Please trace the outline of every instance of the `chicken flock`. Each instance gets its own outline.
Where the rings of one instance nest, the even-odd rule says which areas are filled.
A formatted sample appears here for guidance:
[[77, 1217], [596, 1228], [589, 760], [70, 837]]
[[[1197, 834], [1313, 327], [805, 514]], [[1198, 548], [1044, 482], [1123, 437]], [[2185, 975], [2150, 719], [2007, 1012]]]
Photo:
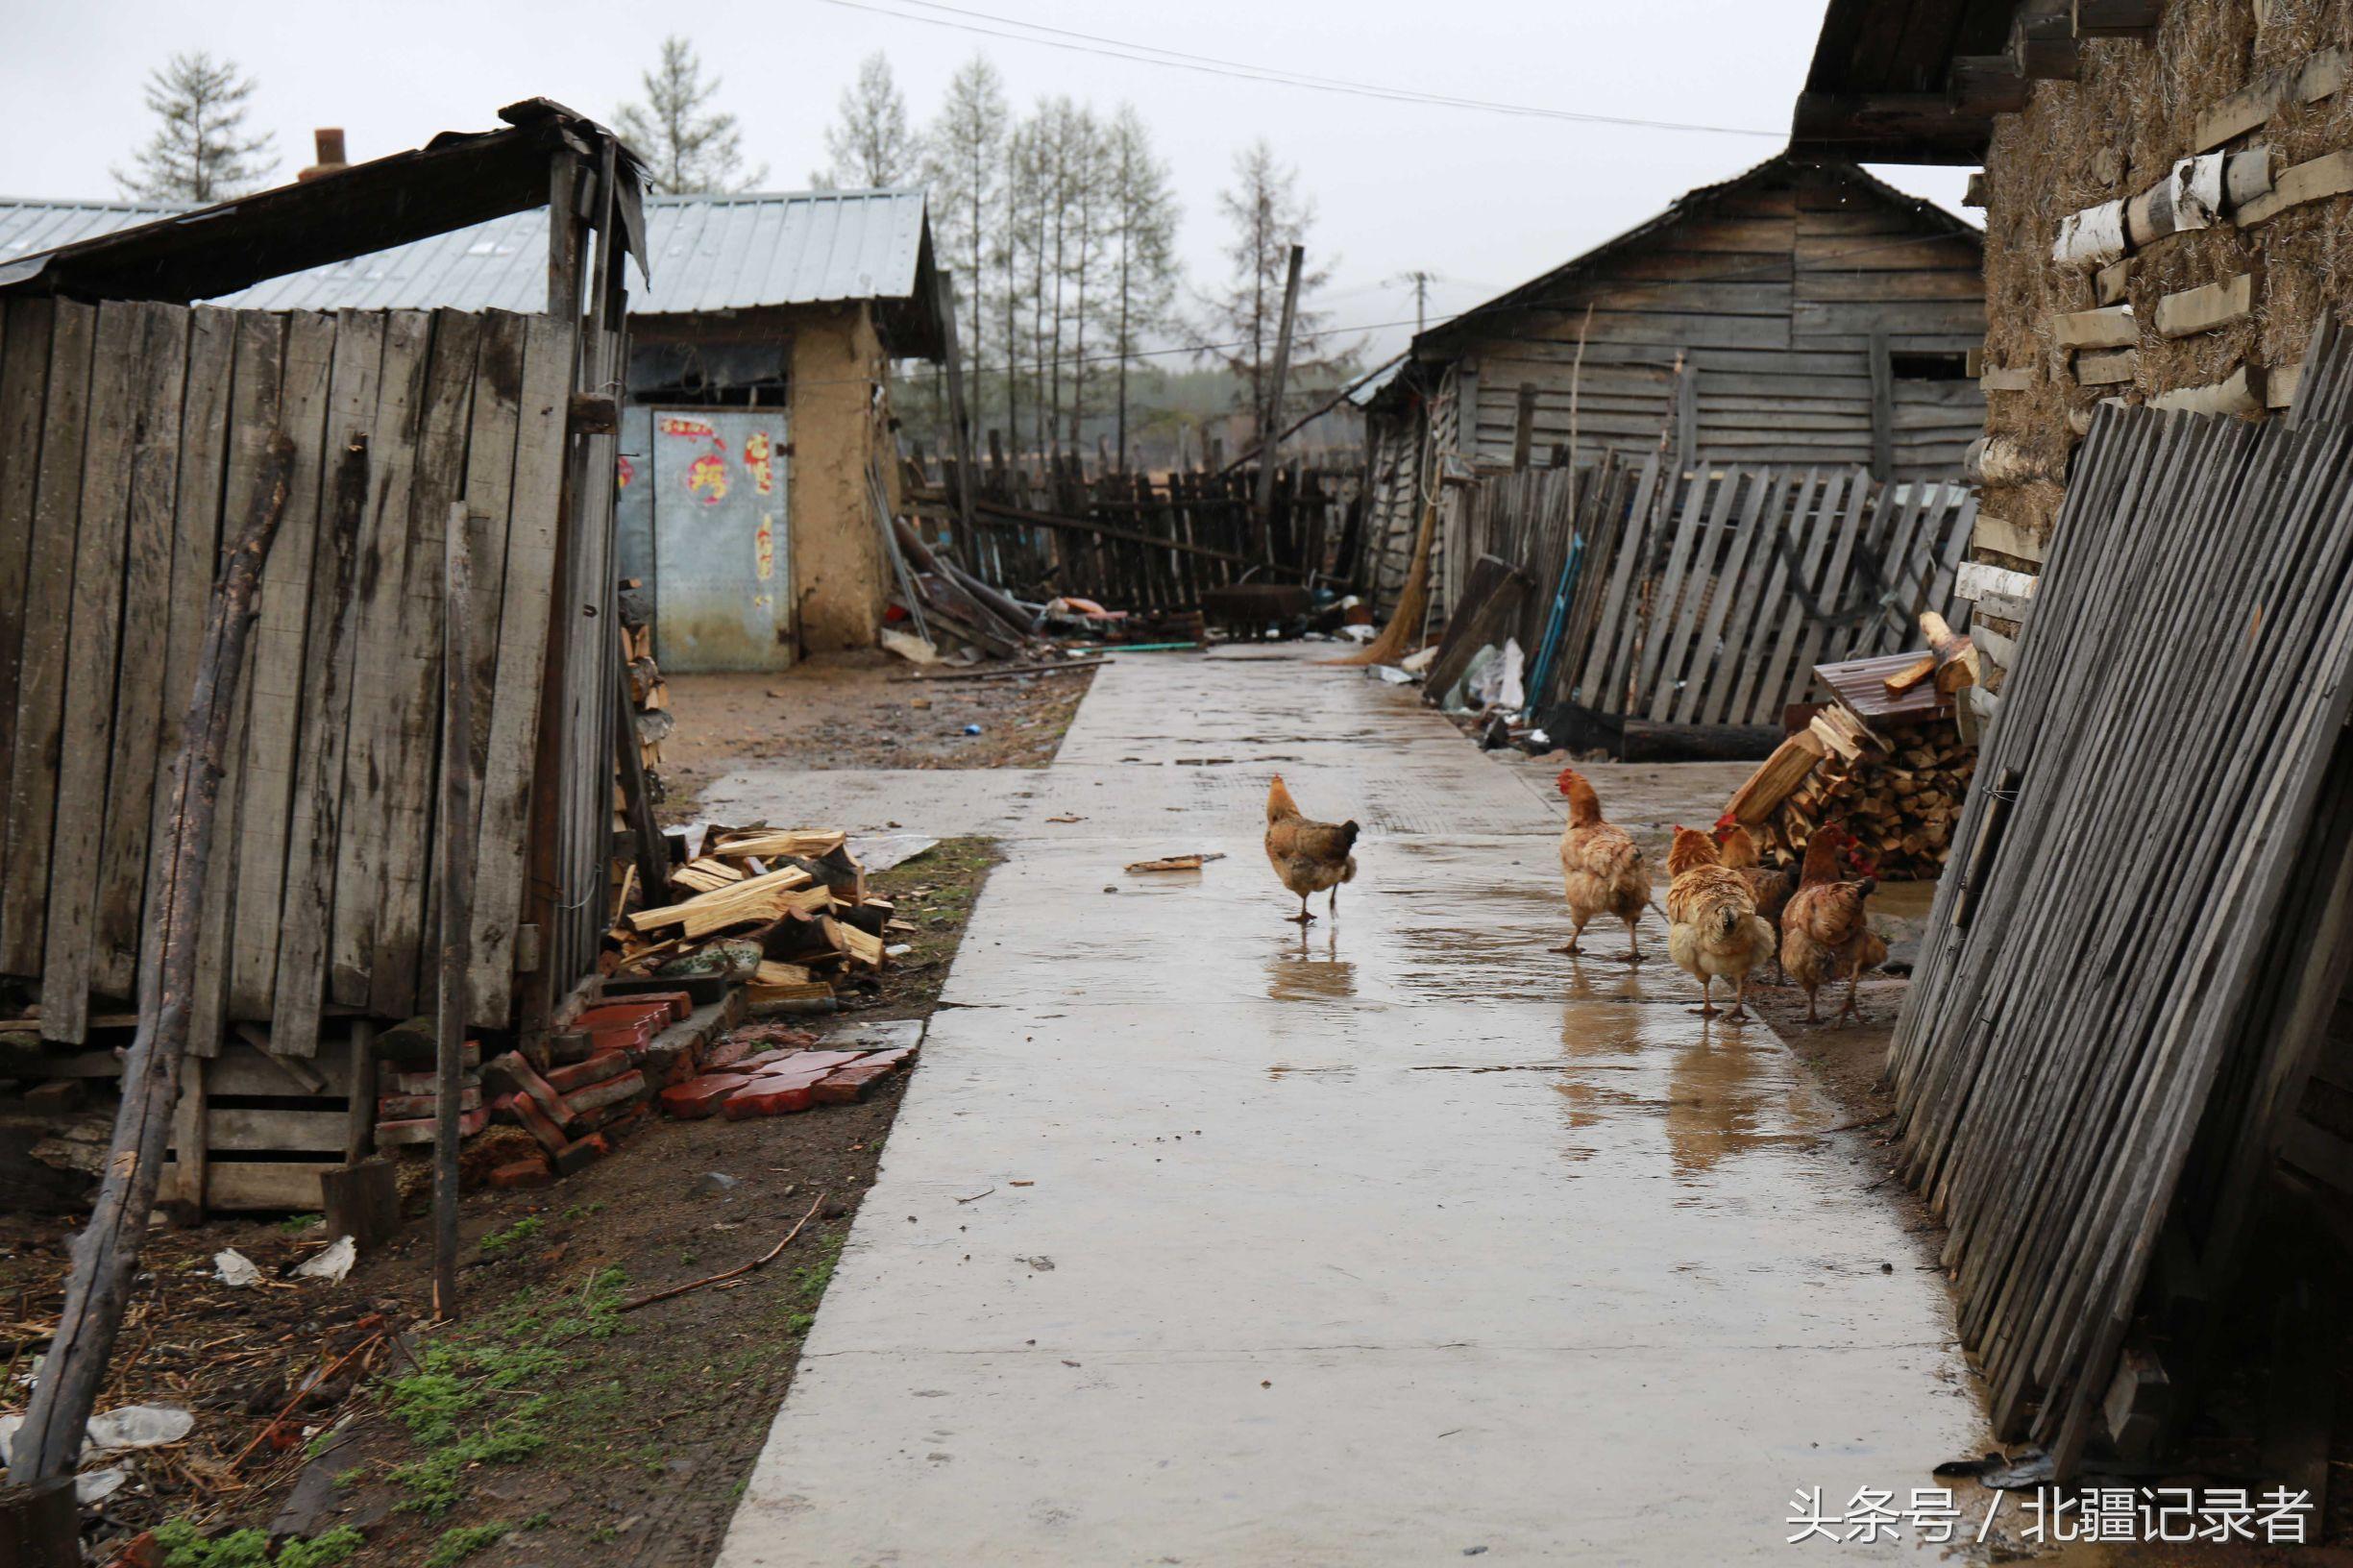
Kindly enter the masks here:
[[[1719, 978], [1732, 987], [1731, 1017], [1745, 1017], [1749, 978], [1770, 958], [1807, 996], [1807, 1021], [1820, 1023], [1819, 992], [1843, 978], [1848, 988], [1836, 1022], [1858, 1016], [1859, 977], [1887, 959], [1886, 943], [1871, 929], [1866, 902], [1877, 884], [1852, 835], [1834, 822], [1814, 832], [1799, 869], [1766, 869], [1750, 830], [1727, 814], [1708, 832], [1677, 825], [1666, 867], [1669, 882], [1664, 907], [1670, 958], [1703, 985], [1702, 1017], [1716, 1016], [1713, 988]], [[1642, 850], [1625, 829], [1606, 821], [1596, 790], [1575, 768], [1563, 768], [1556, 782], [1569, 808], [1558, 849], [1572, 934], [1560, 952], [1579, 954], [1587, 925], [1603, 918], [1626, 923], [1629, 962], [1641, 963], [1639, 920], [1653, 903], [1654, 884]], [[1306, 818], [1278, 774], [1269, 787], [1264, 848], [1280, 881], [1301, 900], [1299, 914], [1285, 919], [1303, 925], [1315, 919], [1307, 906], [1311, 894], [1329, 893], [1327, 912], [1336, 919], [1337, 888], [1357, 875], [1358, 822], [1329, 823]]]

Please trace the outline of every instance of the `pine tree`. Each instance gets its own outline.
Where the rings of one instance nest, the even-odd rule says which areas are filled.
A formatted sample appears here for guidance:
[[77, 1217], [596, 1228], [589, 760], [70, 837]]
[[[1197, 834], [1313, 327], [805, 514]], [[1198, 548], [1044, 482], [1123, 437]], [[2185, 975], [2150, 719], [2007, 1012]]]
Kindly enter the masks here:
[[886, 54], [878, 50], [862, 60], [855, 84], [844, 91], [838, 105], [836, 124], [825, 132], [826, 149], [833, 162], [825, 186], [894, 187], [906, 184], [917, 173], [920, 148], [910, 127], [904, 101], [896, 87]]
[[248, 102], [257, 85], [231, 61], [215, 61], [206, 50], [173, 55], [165, 66], [151, 72], [144, 93], [145, 106], [161, 121], [147, 145], [135, 153], [133, 171], [113, 170], [113, 177], [126, 195], [140, 199], [213, 203], [255, 189], [276, 165], [271, 135], [247, 136], [243, 133]]
[[951, 77], [944, 103], [924, 139], [924, 160], [939, 253], [956, 270], [960, 305], [969, 325], [960, 332], [969, 389], [966, 400], [972, 420], [982, 418], [981, 372], [986, 348], [987, 294], [991, 281], [984, 269], [994, 256], [997, 196], [1007, 177], [1005, 147], [1009, 113], [1000, 77], [986, 56], [976, 55]]
[[1109, 323], [1116, 363], [1116, 431], [1118, 466], [1124, 473], [1128, 459], [1130, 368], [1142, 341], [1168, 326], [1179, 274], [1174, 246], [1178, 208], [1168, 188], [1168, 170], [1154, 153], [1149, 131], [1132, 105], [1123, 104], [1108, 132], [1109, 224], [1114, 282]]
[[[1243, 382], [1252, 420], [1265, 418], [1290, 246], [1303, 243], [1313, 217], [1312, 205], [1296, 194], [1296, 171], [1282, 165], [1263, 137], [1236, 155], [1236, 184], [1219, 195], [1219, 208], [1234, 228], [1226, 252], [1232, 267], [1230, 285], [1211, 300], [1210, 337], [1232, 346], [1210, 350]], [[1302, 271], [1290, 362], [1292, 375], [1321, 378], [1341, 372], [1350, 356], [1346, 352], [1319, 356], [1318, 332], [1326, 317], [1307, 303], [1330, 276], [1329, 265]]]
[[642, 74], [646, 103], [622, 106], [614, 122], [625, 142], [647, 162], [652, 189], [672, 193], [724, 193], [753, 188], [767, 178], [766, 164], [746, 172], [735, 115], [707, 109], [722, 84], [718, 76], [704, 81], [699, 58], [686, 38], [674, 35], [664, 39], [658, 69]]

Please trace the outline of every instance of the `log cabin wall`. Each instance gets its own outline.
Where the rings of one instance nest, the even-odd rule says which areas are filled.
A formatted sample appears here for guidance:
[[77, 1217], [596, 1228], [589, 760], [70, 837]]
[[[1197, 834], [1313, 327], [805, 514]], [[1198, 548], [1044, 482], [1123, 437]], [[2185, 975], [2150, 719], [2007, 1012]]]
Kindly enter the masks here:
[[[1481, 468], [1555, 462], [1576, 433], [1573, 461], [1590, 462], [1608, 450], [1636, 455], [1687, 440], [1686, 467], [1695, 462], [1862, 464], [1897, 479], [1952, 477], [1983, 420], [1983, 402], [1963, 362], [1984, 334], [1980, 240], [1968, 226], [1850, 167], [1777, 159], [1732, 182], [1690, 194], [1658, 220], [1426, 337], [1475, 379], [1475, 436], [1460, 447]], [[1875, 387], [1882, 375], [1886, 431], [1875, 447]], [[1688, 429], [1679, 428], [1678, 364], [1690, 382]]]
[[[1651, 222], [1416, 339], [1410, 365], [1373, 400], [1394, 428], [1420, 421], [1434, 476], [1482, 474], [1666, 452], [1674, 465], [1860, 465], [1883, 480], [1954, 479], [1985, 419], [1983, 396], [1967, 369], [1985, 333], [1981, 235], [1969, 224], [1880, 183], [1852, 164], [1780, 156], [1727, 183], [1690, 192]], [[1375, 494], [1380, 559], [1407, 559], [1417, 508], [1385, 479]], [[1441, 616], [1451, 607], [1443, 583], [1466, 569], [1453, 507], [1442, 503], [1434, 600]]]

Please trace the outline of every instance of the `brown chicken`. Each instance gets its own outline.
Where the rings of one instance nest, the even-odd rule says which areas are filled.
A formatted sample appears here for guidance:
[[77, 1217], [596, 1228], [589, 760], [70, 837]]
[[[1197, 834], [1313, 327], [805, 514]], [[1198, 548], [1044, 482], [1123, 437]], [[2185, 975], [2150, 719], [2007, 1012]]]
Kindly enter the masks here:
[[1312, 893], [1330, 891], [1330, 910], [1336, 917], [1337, 885], [1354, 879], [1358, 868], [1352, 852], [1360, 829], [1354, 820], [1336, 824], [1311, 821], [1302, 815], [1279, 774], [1271, 782], [1267, 802], [1266, 853], [1284, 886], [1301, 898], [1300, 914], [1286, 919], [1304, 925], [1312, 919], [1306, 903]]
[[1605, 821], [1598, 797], [1590, 783], [1573, 768], [1564, 768], [1556, 778], [1557, 787], [1569, 802], [1569, 821], [1558, 845], [1566, 899], [1575, 927], [1569, 942], [1557, 951], [1577, 953], [1583, 929], [1592, 919], [1605, 916], [1623, 919], [1629, 928], [1630, 962], [1639, 963], [1638, 919], [1652, 899], [1653, 884], [1639, 848], [1623, 829]]
[[1719, 849], [1720, 863], [1739, 872], [1748, 883], [1759, 917], [1776, 929], [1777, 965], [1780, 914], [1799, 884], [1799, 869], [1794, 866], [1772, 870], [1763, 867], [1756, 841], [1749, 829], [1728, 813], [1717, 821], [1713, 835]]
[[1748, 974], [1770, 954], [1773, 944], [1773, 928], [1756, 915], [1753, 898], [1743, 876], [1720, 864], [1718, 846], [1706, 833], [1678, 825], [1668, 860], [1672, 880], [1666, 902], [1670, 953], [1677, 965], [1703, 982], [1703, 1017], [1713, 1017], [1712, 983], [1719, 976], [1731, 979], [1736, 989], [1731, 1017], [1745, 1017], [1745, 987]]
[[1886, 961], [1886, 943], [1870, 929], [1866, 900], [1876, 885], [1866, 863], [1860, 879], [1841, 879], [1857, 841], [1838, 824], [1826, 824], [1816, 830], [1807, 845], [1801, 885], [1782, 911], [1780, 955], [1786, 973], [1807, 992], [1809, 1022], [1819, 1022], [1816, 994], [1822, 986], [1842, 975], [1849, 981], [1848, 995], [1835, 1023], [1856, 1015], [1860, 972]]

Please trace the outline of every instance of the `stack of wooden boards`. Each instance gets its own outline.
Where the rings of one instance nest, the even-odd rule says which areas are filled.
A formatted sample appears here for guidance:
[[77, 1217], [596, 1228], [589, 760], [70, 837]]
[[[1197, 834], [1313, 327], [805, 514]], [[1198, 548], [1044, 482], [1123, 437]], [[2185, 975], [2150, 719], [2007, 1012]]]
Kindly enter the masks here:
[[897, 920], [891, 902], [868, 895], [864, 871], [840, 830], [776, 830], [758, 824], [743, 827], [708, 825], [698, 834], [674, 834], [668, 888], [620, 919], [610, 933], [604, 969], [611, 977], [725, 975], [746, 984], [754, 1013], [820, 1010], [835, 993], [835, 983], [881, 970], [900, 945], [895, 938], [914, 927]]
[[[2179, 1357], [2199, 1340], [2171, 1307], [2233, 1285], [2258, 1194], [2287, 1167], [2307, 1193], [2353, 1187], [2353, 1142], [2310, 1121], [2306, 1097], [2342, 995], [2353, 919], [2353, 750], [2344, 733], [2353, 681], [2353, 434], [2333, 399], [2322, 417], [2261, 424], [2140, 409], [2102, 408], [2075, 466], [2035, 606], [1955, 838], [1962, 850], [1938, 894], [1891, 1056], [1903, 1170], [1950, 1226], [1943, 1258], [1958, 1285], [1961, 1335], [1989, 1377], [1997, 1431], [2050, 1442], [2064, 1481], [2096, 1434], [2136, 1321]], [[2323, 338], [2306, 358], [2308, 386], [2342, 385], [2347, 347]], [[2325, 1361], [2289, 1376], [2326, 1380]]]

